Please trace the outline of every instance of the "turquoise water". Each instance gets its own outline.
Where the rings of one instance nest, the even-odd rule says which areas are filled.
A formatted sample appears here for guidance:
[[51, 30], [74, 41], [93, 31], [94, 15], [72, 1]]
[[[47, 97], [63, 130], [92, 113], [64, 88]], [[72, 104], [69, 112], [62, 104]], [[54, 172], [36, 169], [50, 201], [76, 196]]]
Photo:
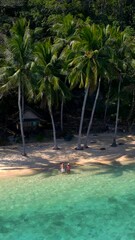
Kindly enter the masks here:
[[69, 175], [58, 173], [56, 169], [51, 176], [51, 173], [50, 175], [43, 173], [31, 176], [19, 177], [0, 180], [0, 240], [84, 240], [135, 240], [135, 174], [133, 170], [124, 171], [119, 167], [107, 169], [101, 169], [93, 166], [88, 168], [76, 169]]

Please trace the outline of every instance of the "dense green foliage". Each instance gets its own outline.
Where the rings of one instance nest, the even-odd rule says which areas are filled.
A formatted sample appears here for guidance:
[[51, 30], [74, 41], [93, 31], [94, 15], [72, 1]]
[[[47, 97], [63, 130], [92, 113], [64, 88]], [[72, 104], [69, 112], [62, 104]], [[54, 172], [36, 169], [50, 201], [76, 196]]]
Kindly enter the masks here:
[[[132, 128], [135, 118], [134, 114], [135, 106], [135, 1], [131, 0], [84, 0], [63, 0], [59, 1], [53, 0], [3, 0], [0, 4], [0, 16], [1, 20], [0, 25], [0, 96], [0, 125], [2, 128], [15, 129], [11, 124], [11, 118], [18, 111], [16, 102], [18, 85], [21, 82], [21, 90], [25, 99], [25, 105], [29, 105], [35, 109], [43, 115], [49, 111], [55, 110], [54, 116], [60, 129], [60, 112], [64, 111], [59, 107], [64, 105], [66, 110], [61, 118], [68, 119], [64, 116], [79, 117], [82, 107], [82, 117], [80, 125], [80, 138], [82, 129], [83, 120], [87, 122], [91, 113], [95, 95], [99, 80], [101, 78], [101, 85], [99, 95], [99, 99], [96, 104], [95, 119], [101, 122], [106, 128], [106, 123], [114, 123], [116, 114], [117, 100], [119, 98], [120, 104], [119, 119], [119, 123], [124, 124], [128, 130]], [[73, 130], [73, 125], [65, 121], [66, 130], [70, 128]], [[26, 25], [25, 34], [23, 34], [22, 23]], [[120, 92], [118, 92], [118, 87], [121, 80]], [[43, 107], [38, 108], [39, 105]]]

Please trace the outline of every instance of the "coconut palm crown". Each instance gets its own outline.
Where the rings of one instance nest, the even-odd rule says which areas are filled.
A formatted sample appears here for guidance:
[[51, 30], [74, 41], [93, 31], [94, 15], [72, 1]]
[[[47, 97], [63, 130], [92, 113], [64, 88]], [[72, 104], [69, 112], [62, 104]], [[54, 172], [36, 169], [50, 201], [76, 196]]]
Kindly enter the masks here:
[[23, 113], [22, 100], [24, 96], [24, 93], [28, 93], [30, 95], [32, 94], [31, 90], [30, 75], [30, 69], [32, 60], [31, 35], [30, 31], [29, 24], [26, 20], [27, 19], [19, 19], [18, 21], [14, 23], [12, 29], [11, 27], [10, 36], [11, 37], [5, 38], [5, 41], [3, 51], [3, 55], [4, 61], [3, 65], [0, 70], [0, 77], [2, 84], [1, 90], [3, 93], [8, 91], [12, 89], [18, 89], [18, 105], [19, 111], [20, 127], [23, 145], [23, 155], [26, 155], [25, 148], [25, 144], [23, 126]]

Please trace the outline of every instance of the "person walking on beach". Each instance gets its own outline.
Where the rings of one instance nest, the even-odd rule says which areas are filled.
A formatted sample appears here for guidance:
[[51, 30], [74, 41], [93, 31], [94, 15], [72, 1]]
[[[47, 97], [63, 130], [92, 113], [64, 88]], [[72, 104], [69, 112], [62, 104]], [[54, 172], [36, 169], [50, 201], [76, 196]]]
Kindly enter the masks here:
[[67, 163], [66, 170], [66, 171], [69, 175], [71, 168], [71, 167], [69, 163]]

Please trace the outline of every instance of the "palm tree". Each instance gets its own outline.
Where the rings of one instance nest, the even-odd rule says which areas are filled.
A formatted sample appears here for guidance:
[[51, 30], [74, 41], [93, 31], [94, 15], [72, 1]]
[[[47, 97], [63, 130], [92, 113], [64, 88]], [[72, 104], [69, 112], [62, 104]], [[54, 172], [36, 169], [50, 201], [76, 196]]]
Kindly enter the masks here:
[[22, 104], [22, 100], [24, 96], [24, 92], [31, 93], [30, 88], [31, 90], [30, 80], [29, 82], [30, 73], [31, 55], [32, 51], [31, 50], [31, 36], [30, 32], [29, 23], [25, 20], [27, 19], [19, 19], [13, 26], [10, 33], [11, 33], [10, 37], [5, 40], [4, 56], [5, 60], [4, 61], [3, 66], [0, 71], [0, 77], [3, 84], [1, 88], [1, 91], [5, 92], [9, 92], [10, 90], [14, 88], [18, 88], [18, 103], [19, 113], [20, 127], [22, 139], [23, 147], [23, 155], [26, 156], [25, 143], [24, 133], [23, 126], [23, 119]]
[[116, 141], [117, 133], [118, 123], [119, 115], [120, 101], [120, 96], [121, 86], [122, 80], [121, 76], [119, 76], [118, 91], [117, 106], [116, 116], [115, 127], [114, 135], [113, 142], [111, 146], [114, 147], [118, 146], [117, 145]]
[[107, 94], [105, 104], [104, 119], [104, 124], [106, 127], [107, 123], [107, 113], [109, 104], [109, 100], [111, 91], [111, 82], [113, 81], [108, 81], [109, 83], [107, 84], [109, 84], [107, 92], [106, 96]]
[[132, 46], [131, 41], [131, 37], [130, 32], [126, 29], [122, 32], [120, 32], [118, 28], [114, 28], [112, 34], [112, 40], [111, 38], [112, 44], [111, 42], [113, 49], [112, 60], [116, 74], [117, 74], [119, 82], [118, 85], [118, 90], [117, 109], [116, 114], [115, 129], [114, 136], [112, 146], [115, 147], [117, 146], [116, 140], [117, 136], [118, 121], [119, 117], [120, 99], [121, 85], [124, 76], [127, 70], [127, 67], [132, 64], [131, 63], [132, 59], [131, 54], [132, 51], [131, 50]]
[[[82, 108], [80, 124], [79, 131], [78, 139], [77, 150], [83, 149], [81, 145], [81, 135], [84, 116], [87, 97], [88, 96], [89, 90], [94, 91], [96, 87], [97, 83], [98, 72], [99, 64], [98, 60], [102, 51], [103, 45], [103, 40], [102, 31], [99, 25], [91, 24], [93, 25], [86, 24], [77, 34], [77, 36], [73, 42], [72, 40], [72, 49], [74, 56], [70, 63], [71, 68], [71, 72], [69, 75], [69, 79], [71, 86], [71, 87], [75, 87], [78, 83], [79, 87], [85, 87], [85, 94]], [[96, 103], [96, 101], [94, 107], [95, 109]], [[93, 115], [94, 113], [94, 109], [93, 110]]]
[[[61, 73], [64, 74], [60, 77], [62, 78], [66, 86], [68, 75], [68, 71], [66, 61], [66, 57], [70, 47], [70, 43], [73, 36], [76, 30], [77, 22], [77, 20], [70, 14], [68, 14], [68, 15], [60, 17], [57, 22], [58, 23], [53, 24], [52, 28], [51, 28], [55, 35], [53, 48], [55, 52], [55, 53], [61, 62]], [[63, 96], [61, 100], [61, 109], [60, 120], [61, 130], [63, 133], [63, 111], [65, 100], [67, 100], [67, 97]], [[68, 92], [68, 94], [69, 99], [71, 95]]]
[[54, 148], [54, 149], [58, 149], [58, 147], [56, 137], [56, 131], [53, 114], [52, 109], [53, 105], [57, 106], [58, 102], [62, 95], [63, 97], [67, 89], [63, 82], [60, 80], [57, 67], [57, 57], [53, 52], [53, 47], [48, 39], [46, 42], [41, 43], [37, 43], [35, 47], [35, 57], [36, 55], [35, 62], [35, 67], [37, 78], [40, 79], [37, 84], [37, 89], [38, 93], [37, 96], [38, 100], [40, 98], [44, 103], [46, 102], [48, 107], [52, 123], [53, 130]]
[[89, 123], [85, 140], [84, 147], [86, 148], [89, 146], [87, 145], [88, 141], [89, 133], [91, 129], [94, 115], [97, 102], [98, 96], [99, 96], [101, 81], [101, 77], [106, 83], [106, 78], [108, 81], [110, 73], [109, 75], [111, 65], [110, 61], [111, 51], [108, 45], [108, 37], [109, 39], [108, 29], [110, 26], [108, 25], [107, 27], [101, 26], [100, 27], [99, 36], [98, 34], [98, 39], [99, 41], [97, 47], [98, 45], [98, 53], [96, 57], [97, 68], [96, 70], [98, 73], [98, 85], [96, 94], [95, 99], [93, 106]]
[[95, 99], [94, 104], [92, 110], [91, 116], [88, 127], [86, 135], [86, 137], [84, 145], [85, 148], [88, 148], [87, 142], [88, 142], [89, 133], [91, 129], [92, 124], [95, 111], [97, 100], [99, 95], [101, 80], [101, 78], [99, 78], [98, 86]]

